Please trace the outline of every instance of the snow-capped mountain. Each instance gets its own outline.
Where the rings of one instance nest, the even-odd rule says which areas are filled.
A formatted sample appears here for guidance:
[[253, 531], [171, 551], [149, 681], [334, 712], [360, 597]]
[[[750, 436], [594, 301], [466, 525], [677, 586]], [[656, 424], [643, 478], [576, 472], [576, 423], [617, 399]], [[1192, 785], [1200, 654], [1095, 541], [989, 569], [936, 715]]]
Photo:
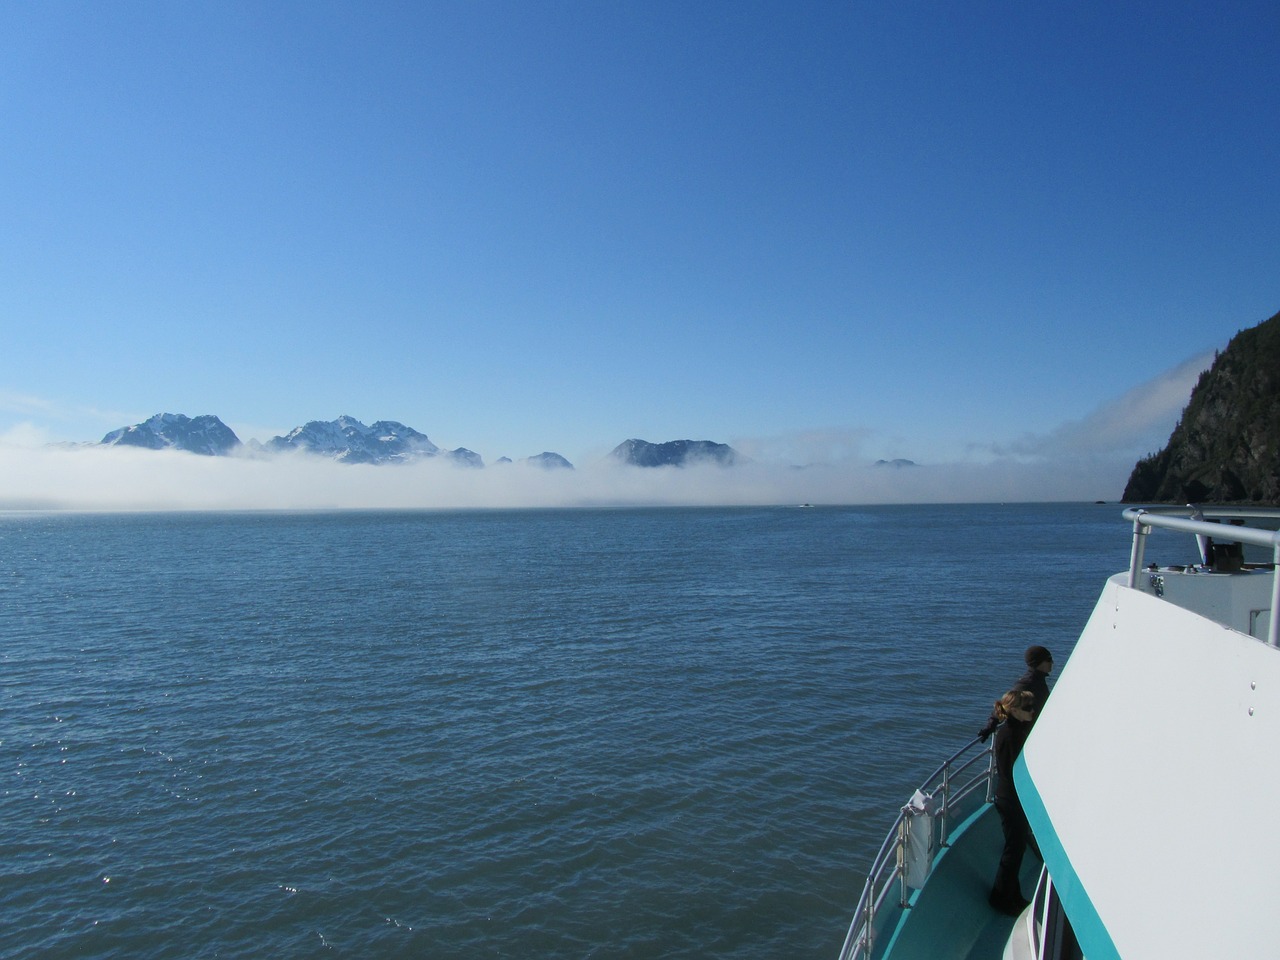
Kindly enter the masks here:
[[373, 463], [404, 462], [438, 455], [442, 451], [425, 435], [396, 421], [378, 421], [369, 426], [345, 414], [334, 421], [311, 421], [282, 437], [274, 437], [264, 445], [265, 449], [277, 452], [301, 450], [331, 458], [346, 463]]
[[333, 421], [311, 421], [282, 437], [275, 437], [262, 446], [273, 453], [301, 450], [333, 459], [340, 462], [372, 464], [403, 463], [440, 456], [464, 466], [483, 467], [483, 460], [479, 455], [465, 448], [443, 451], [425, 435], [397, 421], [379, 421], [367, 426], [357, 419], [344, 415]]
[[205, 415], [190, 418], [181, 414], [160, 413], [141, 423], [117, 429], [105, 435], [101, 441], [102, 445], [136, 446], [151, 449], [175, 449], [210, 456], [226, 455], [240, 446], [242, 441], [217, 416]]

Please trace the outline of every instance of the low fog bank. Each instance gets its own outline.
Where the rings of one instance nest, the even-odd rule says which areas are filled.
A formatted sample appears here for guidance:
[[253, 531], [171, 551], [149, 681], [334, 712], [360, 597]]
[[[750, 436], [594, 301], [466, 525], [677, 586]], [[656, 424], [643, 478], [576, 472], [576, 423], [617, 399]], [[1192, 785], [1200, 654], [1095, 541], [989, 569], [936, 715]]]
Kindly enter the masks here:
[[476, 470], [434, 460], [408, 465], [345, 465], [306, 454], [274, 458], [218, 457], [121, 447], [43, 448], [0, 446], [0, 510], [66, 510], [99, 511], [490, 508], [682, 505], [855, 504], [954, 502], [999, 502], [1116, 499], [1134, 461], [1077, 458], [1054, 462], [1001, 457], [982, 463], [960, 463], [903, 467], [850, 463], [802, 468], [758, 462], [727, 468], [711, 465], [676, 468], [636, 468], [606, 461], [572, 470], [548, 470], [522, 463], [499, 464]]
[[499, 463], [477, 470], [440, 459], [408, 465], [346, 465], [309, 454], [216, 457], [115, 446], [48, 446], [40, 430], [23, 423], [0, 435], [0, 510], [81, 510], [86, 511], [500, 508], [683, 505], [861, 504], [1118, 500], [1136, 460], [1164, 445], [1199, 375], [1214, 361], [1212, 352], [1191, 358], [1093, 409], [1083, 417], [1010, 442], [973, 442], [951, 462], [924, 462], [914, 466], [876, 465], [865, 452], [880, 432], [866, 427], [799, 431], [780, 436], [732, 439], [733, 446], [751, 460], [733, 467], [637, 468], [606, 458], [578, 465], [577, 470], [545, 469], [525, 462]]

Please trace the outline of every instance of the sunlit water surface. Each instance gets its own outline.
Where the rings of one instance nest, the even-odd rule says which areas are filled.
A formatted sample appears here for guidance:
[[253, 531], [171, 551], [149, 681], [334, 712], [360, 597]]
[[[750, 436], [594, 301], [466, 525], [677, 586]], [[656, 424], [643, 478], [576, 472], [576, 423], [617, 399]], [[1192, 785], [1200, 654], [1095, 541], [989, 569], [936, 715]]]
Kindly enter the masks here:
[[1107, 575], [1127, 564], [1127, 535], [1114, 505], [287, 514], [0, 515], [0, 956], [11, 958], [398, 957], [834, 958], [869, 863], [900, 803], [941, 758], [973, 736], [995, 698], [1019, 673], [1026, 644], [1048, 644], [1063, 662]]

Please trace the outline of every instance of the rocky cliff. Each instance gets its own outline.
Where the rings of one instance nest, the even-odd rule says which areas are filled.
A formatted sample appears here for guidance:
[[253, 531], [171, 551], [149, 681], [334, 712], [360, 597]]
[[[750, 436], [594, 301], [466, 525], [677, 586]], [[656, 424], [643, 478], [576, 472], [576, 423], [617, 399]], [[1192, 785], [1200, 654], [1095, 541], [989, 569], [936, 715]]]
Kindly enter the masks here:
[[1237, 334], [1201, 377], [1165, 449], [1136, 463], [1123, 495], [1124, 502], [1175, 503], [1203, 503], [1248, 502], [1280, 505], [1280, 313], [1261, 324]]

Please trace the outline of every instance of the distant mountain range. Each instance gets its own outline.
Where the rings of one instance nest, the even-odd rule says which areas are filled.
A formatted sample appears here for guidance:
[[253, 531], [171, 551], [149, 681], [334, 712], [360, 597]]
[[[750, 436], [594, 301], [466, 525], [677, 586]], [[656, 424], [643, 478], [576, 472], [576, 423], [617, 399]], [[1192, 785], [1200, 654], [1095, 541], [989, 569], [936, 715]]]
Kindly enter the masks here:
[[[378, 421], [369, 426], [345, 414], [334, 421], [311, 421], [263, 444], [252, 440], [246, 445], [214, 414], [191, 418], [181, 414], [161, 413], [141, 423], [111, 431], [100, 441], [103, 446], [133, 446], [157, 450], [172, 449], [208, 456], [224, 456], [247, 450], [250, 454], [276, 454], [302, 452], [349, 464], [397, 464], [439, 458], [467, 467], [484, 468], [483, 458], [469, 449], [442, 450], [425, 435], [397, 421]], [[743, 460], [729, 445], [707, 441], [677, 440], [658, 444], [631, 438], [616, 446], [609, 458], [634, 467], [686, 466], [703, 463], [729, 467]], [[546, 470], [573, 469], [573, 464], [558, 453], [544, 452], [520, 461]], [[497, 464], [512, 463], [509, 458], [501, 457]]]
[[[277, 436], [264, 443], [254, 441], [244, 444], [217, 416], [204, 415], [193, 418], [180, 414], [161, 413], [141, 423], [109, 432], [100, 443], [107, 446], [126, 445], [158, 450], [169, 449], [211, 456], [226, 456], [246, 449], [252, 454], [274, 454], [302, 452], [349, 464], [393, 464], [440, 458], [468, 467], [484, 467], [483, 458], [469, 449], [442, 450], [425, 435], [396, 421], [378, 421], [370, 425], [345, 415], [333, 421], [311, 421], [283, 436]], [[571, 469], [572, 465], [557, 454], [543, 454], [533, 460], [545, 466], [545, 458], [555, 458]]]

